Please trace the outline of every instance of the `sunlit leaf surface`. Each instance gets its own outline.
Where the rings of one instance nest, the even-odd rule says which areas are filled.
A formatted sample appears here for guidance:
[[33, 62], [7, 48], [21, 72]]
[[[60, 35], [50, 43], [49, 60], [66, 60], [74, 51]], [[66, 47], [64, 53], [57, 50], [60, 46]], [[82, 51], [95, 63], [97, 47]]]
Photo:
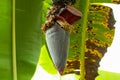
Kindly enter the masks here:
[[41, 49], [40, 55], [41, 53], [39, 61], [39, 65], [43, 67], [42, 68], [46, 70], [48, 73], [53, 74], [57, 74], [57, 71], [52, 61], [48, 52], [48, 50], [46, 46], [47, 45], [43, 45], [43, 47]]

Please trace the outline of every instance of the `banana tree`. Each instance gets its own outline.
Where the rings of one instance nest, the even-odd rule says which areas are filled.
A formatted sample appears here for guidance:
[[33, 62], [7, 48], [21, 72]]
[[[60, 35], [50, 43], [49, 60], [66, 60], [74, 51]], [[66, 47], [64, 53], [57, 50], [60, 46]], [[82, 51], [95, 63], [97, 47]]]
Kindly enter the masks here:
[[[41, 45], [41, 41], [45, 42], [44, 36], [40, 29], [41, 24], [45, 21], [45, 14], [47, 10], [51, 5], [49, 4], [51, 4], [50, 0], [44, 0], [44, 3], [42, 0], [0, 0], [0, 79], [3, 80], [30, 80], [32, 77], [35, 71], [36, 66], [38, 61]], [[90, 0], [92, 1], [86, 0], [88, 1], [82, 0], [77, 0], [74, 6], [78, 9], [83, 13], [83, 17], [82, 18], [79, 22], [74, 25], [75, 27], [71, 36], [70, 48], [67, 65], [69, 65], [70, 66], [66, 67], [65, 73], [70, 73], [72, 68], [73, 72], [76, 68], [77, 69], [81, 69], [81, 80], [85, 79], [84, 78], [84, 73], [86, 73], [85, 76], [86, 80], [88, 75], [92, 72], [88, 73], [87, 71], [91, 68], [88, 68], [84, 65], [92, 66], [88, 64], [86, 64], [86, 59], [91, 58], [88, 56], [84, 54], [87, 54], [87, 51], [91, 52], [95, 50], [96, 51], [93, 46], [93, 48], [89, 45], [92, 45], [97, 46], [97, 50], [100, 49], [100, 51], [110, 45], [114, 31], [114, 28], [109, 27], [110, 28], [104, 29], [100, 27], [106, 27], [108, 26], [99, 26], [99, 22], [90, 21], [93, 20], [93, 17], [88, 18], [90, 17], [88, 16], [94, 16], [95, 14], [94, 13], [90, 14], [90, 10], [95, 9], [91, 8], [96, 6], [92, 4], [94, 6], [90, 7], [91, 3], [95, 3], [112, 2], [112, 0]], [[104, 37], [105, 38], [100, 37], [101, 33], [97, 33], [101, 31], [107, 32], [103, 35]], [[72, 67], [68, 64], [70, 63], [71, 65], [74, 61], [74, 63], [78, 62]], [[108, 8], [107, 7], [108, 13], [110, 13], [110, 9]], [[98, 28], [93, 28], [91, 29], [92, 25]], [[91, 33], [93, 32], [91, 31], [95, 32], [95, 35]], [[105, 39], [109, 39], [107, 43]], [[91, 61], [95, 62], [99, 59]], [[101, 55], [100, 53], [100, 57], [99, 61], [101, 59]], [[95, 76], [93, 74], [92, 80]], [[100, 12], [96, 13], [97, 14], [101, 14]], [[108, 16], [107, 19], [111, 20]], [[79, 65], [77, 68], [74, 66], [76, 66]], [[43, 2], [44, 6], [42, 8]], [[91, 37], [94, 35], [96, 37]], [[115, 20], [112, 17], [113, 21]], [[105, 34], [106, 35], [108, 36], [106, 38]], [[48, 51], [47, 49], [44, 51]], [[39, 61], [43, 61], [45, 60], [41, 60]], [[80, 64], [81, 64], [81, 68], [80, 68]], [[107, 13], [104, 14], [107, 15]], [[101, 42], [100, 43], [100, 44], [97, 43]], [[103, 52], [105, 52], [104, 49]], [[98, 24], [94, 24], [97, 23], [98, 23]], [[40, 39], [42, 38], [43, 40]], [[95, 44], [93, 43], [96, 42]], [[97, 71], [92, 71], [95, 72]]]
[[31, 80], [32, 77], [35, 71], [39, 56], [41, 43], [41, 34], [40, 36], [41, 30], [40, 28], [41, 24], [41, 15], [42, 1], [40, 0], [34, 0], [36, 1], [30, 0], [0, 0], [0, 79], [3, 80]]
[[[72, 73], [76, 73], [76, 69], [77, 70], [79, 69], [80, 71], [81, 72], [76, 74], [80, 74], [81, 78], [80, 80], [94, 80], [97, 75], [98, 75], [98, 71], [99, 63], [102, 57], [104, 56], [105, 52], [107, 52], [107, 48], [111, 45], [114, 35], [114, 24], [115, 22], [114, 17], [112, 13], [112, 9], [108, 7], [101, 5], [103, 3], [115, 3], [116, 1], [114, 0], [86, 0], [88, 1], [82, 0], [77, 0], [75, 4], [73, 6], [82, 12], [83, 15], [81, 20], [77, 22], [74, 26], [74, 28], [71, 34], [70, 35], [70, 45], [68, 57], [65, 72], [64, 70], [64, 74]], [[43, 16], [42, 18], [44, 23], [46, 14], [47, 9], [51, 6], [51, 2], [47, 0], [44, 1], [43, 10]], [[45, 61], [40, 59], [39, 63], [43, 66], [42, 63], [47, 62]], [[44, 70], [45, 69], [49, 72], [54, 73], [49, 70], [48, 69], [48, 68], [44, 66]], [[44, 54], [44, 52], [40, 53], [43, 54]], [[117, 0], [117, 1], [117, 4], [119, 1]], [[48, 53], [49, 55], [49, 52]]]

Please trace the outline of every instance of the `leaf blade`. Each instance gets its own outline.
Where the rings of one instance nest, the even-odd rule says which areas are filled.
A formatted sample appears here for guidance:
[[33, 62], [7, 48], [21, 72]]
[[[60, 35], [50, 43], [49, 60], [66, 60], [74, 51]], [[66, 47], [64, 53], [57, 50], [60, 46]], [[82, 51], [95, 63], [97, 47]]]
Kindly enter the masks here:
[[3, 0], [5, 1], [0, 0], [0, 11], [1, 9], [0, 14], [0, 78], [3, 80], [12, 80], [13, 77], [12, 72], [12, 60], [11, 56], [12, 52], [12, 37], [11, 39], [12, 34], [11, 30], [12, 26], [11, 26], [12, 24], [11, 11], [12, 13], [11, 8], [11, 0], [7, 1], [9, 0]]
[[17, 66], [18, 76], [18, 80], [29, 80], [31, 79], [33, 75], [38, 61], [41, 42], [40, 33], [41, 33], [40, 26], [41, 26], [40, 19], [40, 12], [41, 14], [40, 10], [42, 7], [42, 1], [40, 0], [35, 1], [29, 0], [16, 0], [16, 44], [17, 60]]

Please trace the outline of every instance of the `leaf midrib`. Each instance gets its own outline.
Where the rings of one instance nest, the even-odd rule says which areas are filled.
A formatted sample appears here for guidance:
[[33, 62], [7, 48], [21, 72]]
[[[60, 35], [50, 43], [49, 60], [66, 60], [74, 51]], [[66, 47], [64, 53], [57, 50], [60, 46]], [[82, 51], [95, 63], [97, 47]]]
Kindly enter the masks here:
[[13, 80], [17, 80], [17, 69], [16, 56], [16, 35], [15, 31], [16, 33], [15, 28], [15, 0], [13, 0], [12, 5], [13, 3], [12, 8], [12, 55], [13, 59], [12, 57], [13, 61], [12, 59], [13, 65], [12, 69], [13, 67]]

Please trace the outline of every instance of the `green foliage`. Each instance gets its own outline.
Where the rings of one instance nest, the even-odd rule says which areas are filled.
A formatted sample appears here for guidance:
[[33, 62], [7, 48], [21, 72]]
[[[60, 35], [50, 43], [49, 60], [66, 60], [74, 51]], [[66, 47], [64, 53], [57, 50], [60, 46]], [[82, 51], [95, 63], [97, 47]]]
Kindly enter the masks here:
[[91, 3], [110, 3], [114, 0], [91, 0]]
[[98, 71], [99, 75], [98, 78], [97, 76], [95, 80], [119, 80], [120, 78], [120, 73], [117, 73], [105, 71], [100, 70]]
[[[38, 61], [40, 51], [40, 47], [41, 49], [41, 54], [40, 58], [39, 63], [44, 69], [48, 71], [48, 73], [54, 74], [58, 73], [57, 72], [51, 60], [47, 51], [46, 47], [44, 46], [41, 48], [41, 37], [43, 40], [43, 45], [45, 41], [43, 33], [41, 33], [41, 25], [46, 19], [45, 20], [46, 15], [46, 11], [48, 10], [51, 5], [51, 1], [49, 0], [43, 0], [45, 1], [37, 0], [0, 0], [0, 79], [3, 80], [17, 80], [15, 79], [22, 80], [30, 80], [33, 75]], [[74, 6], [78, 9], [83, 13], [83, 16], [81, 20], [75, 24], [75, 29], [74, 29], [72, 34], [71, 35], [70, 51], [68, 59], [68, 63], [70, 61], [72, 65], [72, 61], [75, 62], [79, 63], [78, 65], [77, 63], [77, 67], [73, 68], [75, 65], [71, 68], [76, 69], [78, 69], [81, 61], [83, 61], [82, 65], [84, 66], [84, 55], [85, 51], [91, 50], [93, 49], [86, 49], [86, 47], [92, 47], [83, 44], [87, 42], [87, 40], [91, 40], [94, 42], [90, 42], [89, 45], [91, 44], [93, 45], [97, 45], [97, 49], [104, 49], [100, 47], [103, 46], [108, 45], [109, 47], [113, 39], [114, 29], [110, 29], [109, 24], [108, 22], [114, 18], [109, 18], [109, 16], [107, 12], [102, 12], [105, 10], [95, 11], [93, 12], [94, 9], [92, 9], [92, 14], [88, 14], [91, 13], [91, 12], [88, 7], [90, 3], [89, 0], [77, 0], [77, 2]], [[90, 0], [92, 4], [93, 3], [98, 2], [104, 3], [102, 2], [111, 2], [111, 0]], [[99, 40], [98, 41], [99, 45], [93, 41]], [[108, 16], [107, 19], [103, 17]], [[92, 27], [91, 31], [88, 29]], [[68, 72], [69, 74], [69, 69], [66, 69]], [[101, 14], [105, 16], [100, 16]], [[94, 62], [93, 58], [92, 61]], [[97, 21], [94, 20], [98, 19], [97, 20]], [[106, 21], [105, 22], [105, 23], [102, 22]], [[94, 32], [95, 36], [93, 34]], [[113, 22], [114, 24], [114, 19]], [[92, 20], [92, 25], [91, 23]], [[106, 72], [105, 75], [107, 74]]]
[[41, 27], [40, 20], [40, 8], [42, 7], [41, 3], [42, 4], [41, 0], [34, 1], [32, 0], [17, 0], [16, 3], [16, 14], [15, 18], [16, 16], [16, 22], [15, 20], [16, 26], [16, 47], [17, 63], [18, 79], [23, 80], [30, 80], [35, 70], [37, 62], [38, 62], [40, 45], [40, 25]]
[[46, 0], [44, 1], [43, 2], [43, 7], [45, 8], [42, 8], [42, 12], [41, 16], [42, 14], [42, 20], [41, 18], [42, 22], [43, 23], [44, 23], [46, 19], [46, 13], [49, 8], [50, 8], [51, 4], [50, 0]]
[[41, 49], [40, 55], [41, 53], [39, 60], [39, 65], [49, 73], [52, 74], [57, 74], [58, 72], [55, 67], [48, 52], [48, 50], [46, 46], [47, 45], [43, 45]]
[[[41, 41], [40, 34], [40, 25], [41, 27], [40, 18], [41, 14], [40, 10], [42, 7], [42, 1], [40, 0], [35, 1], [31, 0], [18, 0], [14, 1], [10, 0], [0, 0], [0, 79], [3, 80], [30, 80], [32, 77], [35, 71], [36, 66], [38, 61], [40, 50]], [[17, 3], [14, 3], [15, 2]], [[14, 6], [15, 5], [17, 6]], [[16, 15], [13, 15], [14, 14]]]
[[12, 80], [13, 73], [12, 72], [12, 55], [11, 57], [12, 53], [12, 39], [11, 35], [12, 37], [12, 31], [11, 33], [12, 27], [11, 12], [12, 12], [11, 5], [11, 0], [0, 0], [0, 79], [3, 80]]

